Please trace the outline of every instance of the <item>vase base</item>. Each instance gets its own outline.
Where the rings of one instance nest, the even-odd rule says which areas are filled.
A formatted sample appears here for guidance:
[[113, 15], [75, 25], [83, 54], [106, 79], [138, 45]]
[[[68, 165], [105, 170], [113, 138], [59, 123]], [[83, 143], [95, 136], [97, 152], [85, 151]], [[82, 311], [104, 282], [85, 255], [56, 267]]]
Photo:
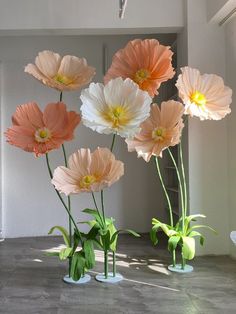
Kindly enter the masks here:
[[115, 283], [119, 282], [123, 280], [123, 276], [121, 274], [117, 273], [116, 272], [116, 276], [114, 277], [112, 272], [109, 272], [108, 274], [108, 278], [105, 278], [105, 277], [104, 273], [103, 273], [96, 275], [95, 279], [100, 282], [109, 283]]
[[83, 284], [89, 282], [91, 280], [91, 276], [87, 274], [85, 274], [85, 275], [78, 280], [79, 281], [75, 281], [70, 277], [69, 276], [69, 275], [64, 276], [63, 279], [64, 282], [70, 284]]
[[182, 265], [180, 264], [176, 264], [175, 268], [173, 265], [169, 265], [168, 267], [168, 271], [169, 270], [173, 272], [182, 273], [189, 273], [193, 271], [193, 267], [190, 265], [185, 265], [184, 269], [182, 269]]

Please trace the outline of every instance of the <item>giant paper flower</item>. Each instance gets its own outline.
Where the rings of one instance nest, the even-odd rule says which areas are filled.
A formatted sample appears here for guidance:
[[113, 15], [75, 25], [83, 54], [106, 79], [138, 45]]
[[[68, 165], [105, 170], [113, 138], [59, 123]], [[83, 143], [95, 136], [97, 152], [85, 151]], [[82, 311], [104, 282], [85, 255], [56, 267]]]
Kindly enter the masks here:
[[82, 90], [81, 95], [82, 104], [81, 108], [83, 123], [87, 126], [99, 133], [103, 133], [107, 134], [114, 133], [118, 134], [123, 137], [133, 137], [139, 130], [140, 124], [149, 116], [150, 106], [152, 100], [148, 93], [139, 89], [138, 85], [129, 79], [124, 80], [121, 78], [117, 78], [112, 80], [106, 85], [98, 83], [91, 83], [88, 89]]
[[185, 105], [185, 114], [189, 114], [191, 116], [196, 116], [203, 120], [209, 119], [210, 120], [219, 120], [223, 118], [232, 111], [229, 107], [232, 101], [232, 91], [229, 87], [225, 86], [222, 78], [216, 75], [212, 74], [205, 74], [201, 75], [199, 71], [195, 69], [188, 67], [181, 68], [182, 74], [179, 75], [176, 85], [179, 91], [179, 95], [183, 101]]
[[153, 97], [158, 94], [158, 89], [162, 83], [173, 77], [175, 73], [171, 63], [173, 53], [168, 46], [161, 45], [156, 39], [147, 39], [143, 40], [137, 39], [129, 42], [124, 49], [119, 50], [113, 57], [112, 63], [104, 78], [105, 85], [110, 80], [117, 77], [129, 78], [136, 82], [142, 90], [147, 91], [151, 97]]
[[134, 151], [138, 152], [138, 157], [142, 157], [146, 162], [150, 161], [151, 156], [158, 156], [162, 157], [162, 151], [170, 146], [174, 146], [180, 142], [181, 133], [184, 126], [182, 119], [182, 117], [184, 110], [184, 106], [179, 102], [173, 101], [171, 100], [166, 102], [162, 102], [160, 110], [157, 104], [152, 104], [150, 117], [141, 124], [141, 130], [139, 134], [135, 136], [133, 140], [126, 140], [128, 147], [129, 152]]
[[83, 192], [97, 192], [105, 188], [111, 186], [115, 182], [119, 180], [124, 173], [124, 164], [120, 161], [116, 160], [114, 156], [109, 149], [105, 148], [97, 148], [94, 152], [90, 153], [90, 149], [86, 149], [82, 148], [70, 156], [68, 162], [68, 168], [63, 166], [57, 167], [54, 172], [52, 183], [57, 190], [67, 195], [72, 194], [77, 194]]
[[58, 54], [51, 51], [46, 51], [39, 52], [39, 53], [35, 60], [35, 64], [29, 64], [25, 67], [25, 71], [33, 76], [40, 81], [45, 85], [56, 89], [60, 91], [64, 91], [75, 90], [79, 89], [90, 82], [95, 74], [95, 69], [92, 67], [87, 65], [86, 59], [68, 55], [62, 57]]
[[36, 103], [32, 102], [18, 106], [15, 113], [12, 118], [13, 126], [8, 129], [5, 134], [9, 143], [22, 149], [28, 152], [33, 152], [37, 156], [44, 154], [52, 150], [60, 147], [64, 141], [72, 140], [74, 135], [73, 134], [74, 130], [81, 120], [80, 115], [73, 111], [67, 112], [65, 104], [61, 102], [48, 104], [43, 113], [41, 111]]

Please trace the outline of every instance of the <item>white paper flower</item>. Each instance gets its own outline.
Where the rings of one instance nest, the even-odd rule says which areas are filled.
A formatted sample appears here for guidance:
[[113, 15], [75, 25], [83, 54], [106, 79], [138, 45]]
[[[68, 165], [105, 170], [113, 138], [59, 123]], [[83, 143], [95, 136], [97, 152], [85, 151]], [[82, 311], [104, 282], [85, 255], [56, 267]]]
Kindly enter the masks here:
[[140, 130], [140, 124], [149, 116], [150, 110], [150, 106], [152, 99], [147, 92], [140, 90], [138, 85], [128, 78], [124, 80], [121, 78], [115, 78], [117, 79], [110, 80], [108, 84], [104, 85], [99, 83], [91, 83], [88, 89], [82, 90], [81, 95], [82, 104], [81, 109], [83, 123], [88, 127], [97, 132], [106, 134], [115, 133], [122, 137], [131, 138]]

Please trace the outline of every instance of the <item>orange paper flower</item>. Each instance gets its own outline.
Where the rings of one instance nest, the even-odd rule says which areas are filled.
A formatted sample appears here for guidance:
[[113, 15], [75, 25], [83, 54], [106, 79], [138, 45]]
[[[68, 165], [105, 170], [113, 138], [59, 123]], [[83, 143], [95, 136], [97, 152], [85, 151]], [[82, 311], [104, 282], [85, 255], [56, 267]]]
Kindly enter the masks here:
[[68, 165], [69, 167], [67, 168], [63, 166], [57, 167], [54, 172], [52, 183], [58, 191], [62, 192], [67, 195], [72, 194], [77, 194], [83, 192], [97, 192], [105, 188], [110, 186], [119, 179], [124, 173], [124, 165], [121, 161], [115, 160], [115, 156], [111, 153], [109, 149], [105, 148], [97, 148], [94, 152], [90, 153], [90, 149], [85, 149], [83, 148], [72, 154], [69, 158]]
[[162, 157], [162, 151], [170, 146], [174, 146], [180, 142], [181, 133], [184, 126], [182, 119], [182, 117], [184, 110], [184, 106], [180, 102], [172, 101], [162, 102], [160, 110], [157, 104], [152, 104], [150, 117], [145, 120], [141, 125], [141, 132], [135, 136], [133, 140], [126, 140], [128, 147], [129, 152], [134, 151], [138, 152], [138, 157], [142, 157], [146, 162], [150, 161], [151, 156], [158, 156]]
[[36, 103], [32, 102], [18, 106], [15, 113], [12, 118], [13, 126], [6, 131], [5, 134], [7, 138], [7, 142], [28, 152], [33, 152], [37, 156], [44, 154], [52, 150], [60, 147], [64, 141], [72, 140], [74, 136], [73, 134], [74, 130], [81, 120], [81, 116], [73, 111], [67, 112], [65, 104], [61, 102], [48, 104], [43, 113], [41, 111]]
[[51, 51], [43, 51], [38, 54], [35, 60], [35, 64], [29, 64], [25, 67], [25, 71], [33, 76], [40, 81], [45, 85], [56, 89], [60, 91], [64, 91], [75, 90], [79, 89], [90, 82], [95, 74], [95, 69], [87, 65], [86, 59], [68, 55], [62, 57], [58, 54]]
[[108, 70], [104, 78], [105, 84], [112, 79], [117, 77], [130, 78], [138, 84], [140, 89], [148, 92], [151, 97], [158, 95], [158, 89], [162, 83], [173, 77], [175, 73], [171, 63], [173, 53], [168, 46], [161, 45], [156, 39], [147, 39], [143, 40], [137, 39], [128, 43], [125, 48], [120, 50], [114, 55], [111, 66]]
[[196, 116], [200, 118], [200, 120], [219, 120], [223, 118], [232, 111], [229, 107], [232, 101], [232, 91], [229, 87], [225, 86], [222, 78], [216, 75], [212, 74], [205, 74], [201, 75], [199, 71], [195, 69], [189, 67], [181, 68], [182, 74], [179, 75], [176, 85], [179, 91], [179, 96], [183, 101], [185, 105], [185, 114], [189, 114], [191, 116]]

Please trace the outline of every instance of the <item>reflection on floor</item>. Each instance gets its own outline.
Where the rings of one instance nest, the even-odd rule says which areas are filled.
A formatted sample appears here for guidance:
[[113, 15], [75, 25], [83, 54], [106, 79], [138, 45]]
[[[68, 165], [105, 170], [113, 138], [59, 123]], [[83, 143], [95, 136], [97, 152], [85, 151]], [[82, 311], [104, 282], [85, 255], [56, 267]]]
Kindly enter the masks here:
[[[118, 314], [123, 313], [130, 314], [143, 313], [208, 314], [236, 314], [236, 262], [226, 256], [218, 256], [198, 257], [191, 263], [194, 267], [194, 272], [189, 274], [172, 274], [166, 268], [171, 259], [167, 251], [159, 247], [153, 247], [150, 243], [148, 236], [144, 236], [139, 240], [123, 234], [119, 240], [119, 248], [117, 256], [117, 269], [126, 279], [116, 285], [97, 283], [93, 277], [90, 283], [80, 286], [67, 285], [61, 281], [62, 277], [67, 273], [67, 264], [60, 262], [54, 257], [45, 256], [45, 250], [53, 248], [57, 250], [62, 243], [61, 237], [51, 237], [8, 239], [0, 243], [0, 313], [35, 314], [43, 313], [52, 314], [94, 314], [98, 313], [102, 314], [111, 313]], [[101, 251], [96, 251], [97, 265], [91, 273], [92, 277], [102, 270], [103, 255]]]

